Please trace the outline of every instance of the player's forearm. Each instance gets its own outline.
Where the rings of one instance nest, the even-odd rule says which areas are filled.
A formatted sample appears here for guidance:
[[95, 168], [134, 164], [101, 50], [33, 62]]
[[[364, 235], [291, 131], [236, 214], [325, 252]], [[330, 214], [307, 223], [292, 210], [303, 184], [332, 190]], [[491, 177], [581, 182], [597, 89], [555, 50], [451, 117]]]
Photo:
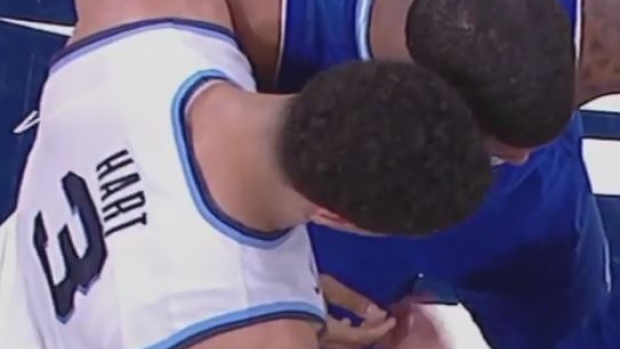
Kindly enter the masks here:
[[580, 105], [599, 97], [610, 94], [620, 93], [620, 0], [582, 0], [582, 31], [576, 97], [576, 102]]

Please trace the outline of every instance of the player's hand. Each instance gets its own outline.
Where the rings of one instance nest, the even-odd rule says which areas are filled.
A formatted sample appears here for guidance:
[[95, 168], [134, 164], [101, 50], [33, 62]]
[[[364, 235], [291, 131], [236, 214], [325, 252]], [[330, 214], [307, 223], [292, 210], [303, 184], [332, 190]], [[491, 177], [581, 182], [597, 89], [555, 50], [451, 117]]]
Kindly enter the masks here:
[[346, 309], [357, 315], [363, 319], [363, 323], [357, 327], [352, 325], [349, 319], [338, 320], [330, 316], [327, 318], [327, 331], [322, 340], [321, 349], [356, 349], [368, 346], [376, 342], [396, 326], [396, 320], [388, 316], [387, 312], [381, 309], [365, 297], [347, 287], [332, 277], [327, 275], [321, 275], [320, 278], [322, 288], [326, 299], [329, 303]]
[[413, 298], [407, 298], [396, 304], [390, 308], [392, 314], [396, 319], [397, 323], [394, 329], [377, 343], [376, 349], [450, 349], [446, 339], [440, 322], [427, 306], [422, 305]]

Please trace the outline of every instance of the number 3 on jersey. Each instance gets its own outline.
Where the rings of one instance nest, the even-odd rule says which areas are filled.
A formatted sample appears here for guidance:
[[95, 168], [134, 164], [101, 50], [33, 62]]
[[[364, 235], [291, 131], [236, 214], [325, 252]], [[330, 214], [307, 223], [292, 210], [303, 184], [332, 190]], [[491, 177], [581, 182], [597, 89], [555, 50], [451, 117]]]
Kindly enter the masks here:
[[75, 174], [70, 172], [62, 178], [62, 188], [73, 216], [71, 219], [78, 219], [82, 228], [86, 244], [85, 252], [80, 256], [76, 248], [72, 237], [75, 233], [69, 230], [69, 224], [64, 224], [58, 233], [53, 235], [57, 237], [64, 266], [65, 274], [60, 281], [55, 283], [47, 251], [49, 235], [45, 226], [42, 211], [36, 215], [34, 223], [34, 245], [39, 258], [49, 286], [56, 314], [62, 322], [68, 321], [74, 309], [75, 295], [78, 290], [84, 294], [88, 291], [89, 286], [93, 283], [102, 270], [107, 254], [104, 238], [103, 227], [94, 202], [90, 194], [85, 179]]

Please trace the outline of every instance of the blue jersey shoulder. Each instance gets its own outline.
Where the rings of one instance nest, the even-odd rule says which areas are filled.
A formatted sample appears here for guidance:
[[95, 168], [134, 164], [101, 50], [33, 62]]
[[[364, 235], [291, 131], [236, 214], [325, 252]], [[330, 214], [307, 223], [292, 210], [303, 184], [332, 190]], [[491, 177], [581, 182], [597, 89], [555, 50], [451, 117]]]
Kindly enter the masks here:
[[277, 88], [283, 92], [298, 92], [305, 82], [320, 71], [343, 62], [362, 58], [368, 55], [367, 35], [368, 27], [368, 20], [373, 0], [342, 0], [338, 1], [322, 0], [289, 0], [286, 7], [287, 11], [283, 24], [284, 36], [277, 83]]
[[[370, 58], [370, 53], [368, 45], [368, 35], [370, 15], [373, 0], [342, 0], [338, 1], [324, 0], [288, 0], [283, 24], [284, 36], [278, 77], [276, 82], [278, 90], [289, 93], [298, 92], [307, 80], [319, 72], [327, 68], [347, 61]], [[579, 26], [579, 0], [559, 0], [570, 17], [573, 29]]]

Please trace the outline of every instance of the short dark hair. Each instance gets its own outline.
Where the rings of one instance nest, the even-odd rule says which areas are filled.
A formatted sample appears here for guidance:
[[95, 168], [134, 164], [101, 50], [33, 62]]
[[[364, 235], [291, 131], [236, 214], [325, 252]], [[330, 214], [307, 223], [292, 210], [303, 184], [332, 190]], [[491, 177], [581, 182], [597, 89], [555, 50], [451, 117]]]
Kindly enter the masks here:
[[424, 234], [453, 225], [472, 213], [482, 201], [491, 182], [492, 174], [489, 158], [477, 127], [469, 109], [456, 92], [436, 75], [423, 68], [411, 64], [370, 61], [347, 63], [316, 75], [292, 101], [284, 117], [278, 151], [282, 171], [296, 190], [312, 202], [336, 213], [361, 228], [380, 233], [415, 235]]
[[407, 46], [414, 61], [436, 72], [458, 89], [471, 108], [483, 131], [510, 145], [518, 147], [535, 147], [551, 141], [561, 133], [570, 119], [573, 109], [575, 69], [574, 52], [569, 21], [558, 0], [415, 0], [409, 10], [406, 28]]

